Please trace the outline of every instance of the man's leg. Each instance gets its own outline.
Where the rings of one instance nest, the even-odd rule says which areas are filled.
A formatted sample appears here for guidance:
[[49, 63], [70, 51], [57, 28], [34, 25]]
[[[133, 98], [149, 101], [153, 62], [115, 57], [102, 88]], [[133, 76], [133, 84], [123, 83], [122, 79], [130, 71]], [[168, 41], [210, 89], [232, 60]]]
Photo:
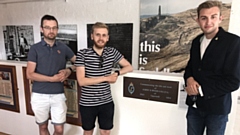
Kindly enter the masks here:
[[228, 115], [208, 115], [206, 122], [207, 130], [207, 135], [224, 135], [226, 127], [226, 126], [228, 119]]
[[190, 135], [203, 135], [203, 134], [205, 127], [205, 117], [204, 119], [205, 115], [204, 117], [205, 114], [204, 113], [199, 111], [195, 108], [191, 107], [188, 107], [187, 118], [187, 134]]
[[40, 125], [39, 126], [39, 131], [40, 135], [50, 135], [48, 128], [48, 122], [45, 123]]
[[67, 108], [66, 103], [66, 98], [64, 94], [63, 93], [61, 94], [55, 94], [51, 95], [50, 101], [51, 107], [51, 114], [52, 124], [54, 124], [54, 134], [52, 135], [63, 135], [64, 129], [64, 124], [66, 121]]
[[81, 106], [80, 104], [79, 110], [81, 115], [82, 123], [82, 127], [84, 131], [84, 135], [91, 135], [93, 134], [93, 130], [95, 126], [95, 123], [98, 112], [98, 107], [92, 106]]
[[93, 130], [84, 130], [84, 134], [82, 135], [92, 135], [93, 134]]
[[63, 124], [59, 125], [54, 125], [54, 134], [52, 135], [63, 135], [64, 128]]
[[100, 135], [110, 135], [111, 130], [104, 130], [100, 129]]
[[110, 135], [110, 132], [113, 127], [113, 123], [114, 111], [114, 103], [112, 102], [110, 103], [109, 103], [99, 106], [99, 110], [98, 121], [100, 128], [100, 135]]
[[35, 116], [36, 123], [37, 123], [39, 127], [39, 131], [40, 135], [50, 135], [49, 132], [48, 127], [49, 111], [50, 105], [48, 101], [49, 101], [49, 96], [45, 94], [32, 93], [31, 98], [31, 106]]

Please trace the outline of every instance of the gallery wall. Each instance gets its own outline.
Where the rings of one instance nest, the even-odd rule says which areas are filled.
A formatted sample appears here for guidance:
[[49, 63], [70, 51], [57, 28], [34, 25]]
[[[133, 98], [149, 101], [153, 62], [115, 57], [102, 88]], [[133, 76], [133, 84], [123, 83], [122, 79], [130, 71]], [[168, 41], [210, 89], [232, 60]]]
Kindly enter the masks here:
[[[108, 23], [133, 23], [133, 45], [134, 51], [132, 52], [135, 57], [132, 64], [137, 68], [138, 42], [138, 34], [139, 10], [139, 0], [133, 0], [130, 2], [126, 0], [97, 0], [93, 1], [77, 0], [68, 0], [66, 1], [51, 1], [33, 2], [21, 3], [7, 4], [0, 5], [0, 25], [33, 25], [34, 35], [34, 41], [36, 42], [40, 41], [40, 21], [41, 17], [45, 14], [50, 14], [55, 16], [58, 20], [60, 24], [76, 24], [78, 32], [78, 49], [87, 48], [87, 24], [92, 24], [98, 21]], [[0, 59], [4, 59], [7, 57], [3, 55], [5, 54], [4, 42], [2, 30], [2, 27], [0, 27], [0, 53], [2, 56], [0, 55]]]

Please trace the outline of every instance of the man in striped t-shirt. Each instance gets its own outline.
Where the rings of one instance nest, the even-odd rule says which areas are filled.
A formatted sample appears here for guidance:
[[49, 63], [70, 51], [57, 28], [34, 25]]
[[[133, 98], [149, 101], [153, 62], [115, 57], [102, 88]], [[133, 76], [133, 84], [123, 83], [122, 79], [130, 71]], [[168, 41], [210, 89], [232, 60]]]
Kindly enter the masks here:
[[[77, 58], [75, 64], [77, 67], [76, 72], [77, 70], [77, 79], [82, 89], [80, 101], [80, 109], [82, 121], [82, 126], [84, 130], [84, 135], [92, 135], [95, 124], [96, 117], [98, 117], [98, 121], [100, 129], [100, 135], [110, 135], [110, 131], [113, 127], [114, 104], [112, 98], [110, 88], [110, 83], [115, 83], [119, 75], [121, 75], [132, 71], [133, 69], [130, 63], [125, 59], [121, 53], [114, 48], [108, 47], [105, 46], [109, 39], [108, 30], [109, 32], [108, 26], [103, 23], [97, 22], [92, 27], [91, 39], [95, 42], [92, 48], [84, 49], [80, 50], [77, 54]], [[116, 71], [112, 74], [112, 69], [115, 62], [122, 66], [121, 70]]]

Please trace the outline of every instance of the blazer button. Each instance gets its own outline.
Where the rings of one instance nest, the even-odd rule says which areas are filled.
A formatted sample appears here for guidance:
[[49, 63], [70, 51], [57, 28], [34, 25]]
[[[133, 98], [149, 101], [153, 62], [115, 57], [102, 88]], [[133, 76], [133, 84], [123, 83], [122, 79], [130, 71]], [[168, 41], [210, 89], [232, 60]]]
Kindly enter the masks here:
[[201, 68], [198, 68], [198, 71], [201, 71]]

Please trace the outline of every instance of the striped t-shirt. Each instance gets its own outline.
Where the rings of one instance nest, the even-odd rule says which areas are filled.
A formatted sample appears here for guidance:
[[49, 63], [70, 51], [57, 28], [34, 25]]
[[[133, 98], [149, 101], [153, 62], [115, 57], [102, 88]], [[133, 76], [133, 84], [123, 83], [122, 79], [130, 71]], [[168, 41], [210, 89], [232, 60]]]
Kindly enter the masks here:
[[[123, 55], [118, 51], [114, 48], [110, 47], [104, 47], [104, 49], [102, 55], [100, 56], [95, 52], [93, 48], [89, 48], [80, 50], [77, 54], [77, 56], [75, 64], [77, 66], [84, 66], [85, 68], [85, 77], [90, 78], [103, 76], [110, 75], [114, 64], [118, 63], [123, 57]], [[110, 84], [107, 82], [103, 82], [101, 83], [93, 85], [83, 86], [82, 85], [81, 90], [80, 105], [87, 106], [96, 106], [112, 102], [112, 98], [110, 88]]]

